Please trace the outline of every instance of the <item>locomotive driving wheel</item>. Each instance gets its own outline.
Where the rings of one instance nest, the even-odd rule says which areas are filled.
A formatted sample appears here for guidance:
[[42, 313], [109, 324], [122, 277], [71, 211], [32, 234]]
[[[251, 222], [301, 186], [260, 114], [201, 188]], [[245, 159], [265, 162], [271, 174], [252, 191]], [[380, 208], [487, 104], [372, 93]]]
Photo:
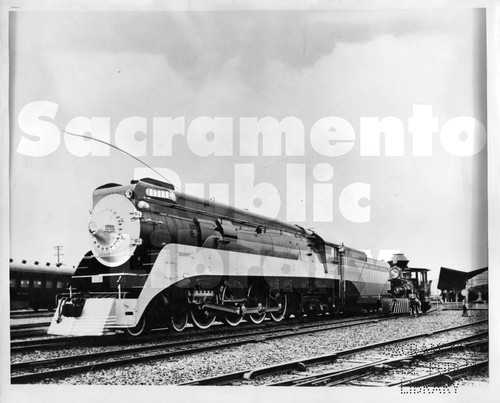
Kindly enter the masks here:
[[183, 310], [179, 310], [181, 311], [172, 312], [170, 315], [170, 323], [171, 327], [174, 331], [179, 332], [183, 331], [187, 325], [188, 321], [188, 315], [187, 311]]
[[216, 316], [215, 312], [207, 310], [200, 304], [192, 304], [190, 312], [191, 320], [194, 326], [200, 329], [207, 329], [215, 322]]
[[125, 331], [127, 335], [133, 337], [137, 337], [145, 333], [146, 333], [146, 321], [145, 314], [143, 314], [137, 325], [131, 328], [126, 328]]
[[287, 305], [287, 297], [285, 293], [279, 290], [271, 290], [269, 294], [269, 307], [280, 307], [279, 311], [271, 312], [269, 313], [272, 320], [276, 322], [282, 321], [286, 315]]
[[260, 285], [254, 282], [250, 287], [247, 294], [247, 304], [246, 304], [248, 308], [254, 308], [258, 307], [260, 312], [258, 313], [249, 314], [248, 317], [250, 321], [256, 324], [260, 324], [265, 320], [266, 314], [265, 310], [266, 310], [268, 304], [267, 297], [267, 291]]
[[[239, 282], [235, 281], [231, 281], [223, 287], [221, 295], [221, 299], [223, 304], [231, 307], [235, 307], [244, 301], [245, 296], [244, 291]], [[226, 312], [222, 318], [225, 323], [233, 327], [239, 325], [243, 319], [243, 315], [236, 313], [232, 313]]]

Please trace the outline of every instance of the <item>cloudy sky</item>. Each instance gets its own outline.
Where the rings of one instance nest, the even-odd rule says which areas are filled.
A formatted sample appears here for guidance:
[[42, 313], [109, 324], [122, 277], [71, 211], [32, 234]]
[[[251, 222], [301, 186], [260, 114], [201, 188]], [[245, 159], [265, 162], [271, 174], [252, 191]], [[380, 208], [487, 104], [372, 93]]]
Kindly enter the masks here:
[[[486, 126], [486, 64], [485, 15], [483, 10], [459, 9], [437, 9], [429, 10], [383, 10], [139, 12], [18, 12], [10, 15], [11, 116], [11, 258], [54, 262], [53, 245], [63, 245], [63, 261], [74, 266], [89, 248], [87, 225], [93, 188], [109, 182], [129, 183], [140, 163], [113, 149], [105, 156], [77, 156], [69, 150], [61, 132], [73, 118], [80, 116], [110, 118], [109, 139], [115, 145], [115, 131], [123, 120], [135, 116], [146, 120], [145, 132], [136, 136], [146, 147], [139, 157], [153, 167], [172, 169], [186, 189], [197, 193], [204, 184], [206, 196], [253, 210], [276, 214], [281, 220], [298, 217], [297, 223], [320, 233], [325, 239], [370, 251], [375, 258], [381, 250], [399, 249], [405, 253], [413, 266], [429, 267], [437, 278], [440, 265], [470, 271], [487, 265], [486, 147], [472, 156], [456, 156], [442, 144], [439, 132], [452, 119], [463, 116]], [[191, 122], [201, 117], [228, 117], [232, 122], [230, 155], [199, 156], [183, 135], [174, 137], [171, 155], [157, 155], [154, 150], [153, 120], [159, 117], [184, 118], [186, 133]], [[242, 139], [240, 117], [295, 117], [304, 126], [304, 153], [288, 157], [284, 150], [277, 156], [245, 156], [240, 146]], [[58, 105], [54, 118], [41, 118], [57, 126], [62, 139], [56, 150], [44, 156], [27, 155], [20, 146], [23, 138], [34, 145], [38, 138], [23, 131], [24, 120], [18, 118], [27, 105], [41, 101]], [[360, 141], [363, 119], [392, 117], [404, 127], [404, 155], [386, 156], [383, 143], [379, 156], [363, 156]], [[320, 119], [335, 116], [346, 120], [355, 132], [354, 148], [342, 156], [326, 156], [311, 145], [311, 129]], [[416, 156], [409, 121], [416, 105], [431, 107], [438, 128], [432, 138], [431, 155]], [[369, 197], [350, 207], [356, 211], [369, 206], [369, 217], [362, 222], [353, 222], [339, 205], [344, 190], [355, 183], [369, 187]], [[255, 185], [265, 182], [277, 190], [280, 206], [278, 210], [245, 199], [240, 188], [252, 179]], [[209, 184], [225, 184], [228, 196], [208, 193]], [[304, 174], [291, 175], [289, 165], [300, 166]], [[313, 197], [317, 183], [331, 187]], [[252, 163], [250, 173], [237, 172]], [[304, 197], [293, 190], [304, 188]]]

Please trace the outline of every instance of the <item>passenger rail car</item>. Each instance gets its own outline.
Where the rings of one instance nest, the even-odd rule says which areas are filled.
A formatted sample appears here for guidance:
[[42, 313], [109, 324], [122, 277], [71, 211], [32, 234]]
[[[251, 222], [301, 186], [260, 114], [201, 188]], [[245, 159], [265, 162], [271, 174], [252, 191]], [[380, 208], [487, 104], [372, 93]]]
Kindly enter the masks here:
[[10, 258], [10, 310], [19, 309], [31, 308], [35, 311], [42, 309], [47, 309], [51, 310], [55, 308], [57, 303], [56, 295], [66, 293], [72, 275], [75, 271], [75, 268], [60, 264], [56, 264], [46, 263], [44, 266], [37, 261], [30, 263], [25, 260], [21, 261], [15, 261]]
[[100, 335], [123, 330], [132, 335], [140, 335], [152, 327], [166, 326], [175, 331], [182, 331], [189, 322], [201, 329], [209, 328], [217, 318], [234, 327], [244, 319], [260, 324], [267, 316], [277, 322], [288, 316], [314, 315], [330, 312], [380, 308], [381, 296], [386, 296], [390, 286], [388, 281], [390, 268], [388, 263], [367, 258], [365, 253], [337, 243], [328, 242], [313, 231], [211, 201], [203, 200], [178, 191], [170, 184], [147, 178], [126, 185], [108, 184], [97, 188], [93, 194], [93, 208], [88, 228], [92, 249], [84, 256], [73, 277], [69, 293], [62, 298], [49, 330], [49, 334], [70, 335]]

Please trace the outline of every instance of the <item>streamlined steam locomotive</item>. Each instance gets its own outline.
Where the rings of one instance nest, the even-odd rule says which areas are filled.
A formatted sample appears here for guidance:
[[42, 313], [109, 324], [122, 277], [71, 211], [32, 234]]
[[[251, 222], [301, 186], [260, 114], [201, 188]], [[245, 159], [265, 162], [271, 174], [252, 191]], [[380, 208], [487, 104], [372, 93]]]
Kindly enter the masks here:
[[[201, 329], [209, 328], [217, 319], [235, 327], [243, 320], [260, 323], [268, 316], [275, 322], [289, 316], [313, 315], [364, 309], [379, 309], [395, 285], [388, 282], [392, 267], [386, 262], [369, 259], [363, 252], [338, 244], [325, 241], [321, 236], [310, 230], [215, 202], [187, 195], [175, 189], [171, 184], [152, 179], [131, 180], [131, 185], [107, 184], [96, 189], [93, 194], [93, 208], [88, 228], [92, 248], [83, 258], [73, 276], [69, 290], [61, 299], [49, 329], [49, 334], [68, 335], [100, 335], [122, 331], [136, 337], [153, 328], [166, 327], [174, 331], [182, 331], [189, 322]], [[391, 311], [397, 310], [398, 300], [392, 296]]]

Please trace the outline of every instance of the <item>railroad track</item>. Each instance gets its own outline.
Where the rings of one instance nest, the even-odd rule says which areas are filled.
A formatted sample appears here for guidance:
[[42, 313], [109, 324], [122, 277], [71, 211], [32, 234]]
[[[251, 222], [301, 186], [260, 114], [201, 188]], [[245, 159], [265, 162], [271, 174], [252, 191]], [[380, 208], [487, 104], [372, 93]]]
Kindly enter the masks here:
[[54, 312], [52, 311], [37, 312], [31, 311], [10, 311], [10, 319], [29, 318], [52, 317], [54, 314]]
[[[183, 355], [199, 353], [280, 338], [289, 337], [355, 326], [359, 326], [386, 320], [391, 320], [396, 318], [384, 318], [352, 319], [332, 324], [307, 324], [300, 326], [296, 324], [285, 329], [274, 326], [270, 329], [255, 330], [250, 326], [251, 332], [246, 331], [232, 332], [228, 334], [208, 337], [205, 332], [200, 334], [194, 339], [172, 341], [151, 345], [127, 348], [122, 348], [88, 354], [66, 356], [41, 360], [11, 363], [11, 382], [15, 384], [36, 382], [44, 379], [67, 376], [79, 373], [171, 358]], [[51, 341], [51, 344], [58, 344]]]
[[[72, 344], [78, 344], [82, 341], [86, 343], [90, 340], [94, 341], [98, 339], [102, 339], [102, 337], [83, 336], [81, 337], [47, 337], [47, 329], [51, 322], [39, 322], [41, 323], [11, 325], [10, 339], [17, 341], [11, 343], [11, 350], [16, 352], [47, 348], [53, 348], [55, 340], [59, 340], [61, 345], [68, 346]], [[289, 323], [299, 325], [305, 321], [324, 322], [332, 322], [332, 316], [327, 316], [323, 318], [317, 317], [311, 319], [307, 318], [297, 318], [285, 320], [279, 323], [268, 322], [258, 325], [248, 323], [240, 325], [239, 330], [245, 326], [250, 326], [255, 329], [270, 326], [278, 326]], [[342, 320], [358, 320], [358, 318], [368, 317], [386, 319], [383, 315], [366, 314], [350, 319], [339, 319]], [[22, 312], [27, 315], [30, 314], [34, 317], [47, 316], [53, 317], [53, 313], [41, 313], [35, 314], [31, 312]], [[143, 341], [152, 338], [162, 337], [153, 334], [134, 339], [136, 341]], [[216, 326], [212, 329], [204, 331], [204, 335], [220, 331]], [[192, 332], [201, 332], [193, 328], [183, 332], [183, 336]], [[24, 338], [42, 338], [38, 340], [19, 341]], [[436, 308], [428, 310], [427, 315], [436, 311]], [[154, 333], [158, 333], [158, 330], [166, 330], [164, 329], [155, 329]], [[395, 318], [402, 315], [394, 315], [390, 318]], [[179, 334], [170, 334], [175, 338]]]
[[10, 347], [11, 354], [15, 353], [35, 351], [65, 347], [69, 347], [79, 345], [88, 345], [97, 338], [91, 337], [71, 337], [55, 336], [53, 337], [39, 338], [27, 340], [19, 340], [11, 341], [11, 349]]
[[51, 322], [40, 322], [38, 323], [18, 324], [10, 326], [10, 339], [12, 340], [16, 339], [32, 337], [36, 337], [47, 334], [47, 329]]
[[[252, 368], [208, 378], [200, 379], [183, 383], [180, 385], [220, 385], [249, 384], [249, 382], [260, 377], [273, 376], [277, 374], [288, 373], [296, 371], [307, 371], [309, 367], [316, 365], [332, 363], [343, 357], [351, 356], [363, 352], [420, 338], [427, 338], [433, 335], [441, 334], [472, 326], [476, 326], [487, 322], [487, 320], [481, 320], [464, 325], [441, 329], [436, 331], [413, 335], [402, 338], [376, 343], [314, 357], [309, 357], [260, 368]], [[264, 384], [273, 386], [284, 385], [293, 385], [296, 381], [302, 386], [301, 382], [307, 382], [304, 378], [300, 377], [294, 380], [290, 380], [268, 383]], [[370, 363], [374, 365], [382, 365], [387, 358], [386, 356]], [[370, 364], [365, 362], [360, 366], [367, 366]], [[326, 376], [327, 374], [322, 373], [318, 376]], [[445, 342], [440, 345], [444, 346]], [[478, 338], [478, 335], [473, 336]]]
[[16, 330], [21, 330], [37, 328], [42, 327], [48, 328], [48, 327], [50, 324], [50, 322], [41, 322], [37, 323], [33, 323], [19, 324], [11, 325], [10, 327], [11, 331]]
[[[472, 336], [462, 337], [436, 347], [426, 348], [412, 354], [404, 355], [393, 358], [384, 358], [372, 360], [347, 369], [330, 371], [280, 382], [271, 383], [267, 386], [375, 386], [379, 387], [408, 386], [421, 386], [436, 382], [447, 382], [451, 381], [450, 377], [488, 365], [488, 354], [478, 350], [488, 344], [488, 332], [481, 332]], [[472, 359], [463, 354], [449, 354], [455, 350], [466, 350], [474, 350], [476, 356]], [[436, 362], [442, 356], [446, 357], [446, 361]]]
[[[56, 336], [49, 336], [42, 339], [18, 340], [23, 337], [15, 337], [16, 340], [11, 342], [11, 353], [20, 352], [38, 351], [44, 349], [50, 349], [64, 347], [70, 347], [73, 345], [93, 345], [98, 346], [115, 344], [119, 345], [135, 343], [147, 342], [165, 338], [166, 329], [154, 329], [152, 334], [132, 339], [112, 335], [103, 337], [95, 336], [70, 337]], [[277, 323], [271, 321], [267, 321], [259, 325], [248, 323], [243, 323], [236, 328], [216, 325], [207, 330], [201, 332], [194, 328], [187, 329], [181, 333], [168, 333], [169, 340], [176, 340], [194, 336], [220, 334], [221, 332], [230, 334], [244, 330], [251, 332], [268, 328], [284, 329], [297, 327], [316, 326], [323, 324], [333, 324], [348, 323], [367, 319], [376, 320], [386, 318], [381, 315], [372, 315], [368, 316], [362, 316], [344, 319], [340, 319], [332, 320], [332, 317], [309, 319], [293, 319], [287, 320]], [[34, 337], [42, 335], [39, 333], [32, 336]], [[45, 332], [42, 336], [47, 336]]]
[[13, 332], [10, 333], [10, 339], [13, 340], [29, 338], [38, 338], [43, 337], [47, 335], [47, 330], [46, 328], [44, 329], [37, 329], [25, 330]]

